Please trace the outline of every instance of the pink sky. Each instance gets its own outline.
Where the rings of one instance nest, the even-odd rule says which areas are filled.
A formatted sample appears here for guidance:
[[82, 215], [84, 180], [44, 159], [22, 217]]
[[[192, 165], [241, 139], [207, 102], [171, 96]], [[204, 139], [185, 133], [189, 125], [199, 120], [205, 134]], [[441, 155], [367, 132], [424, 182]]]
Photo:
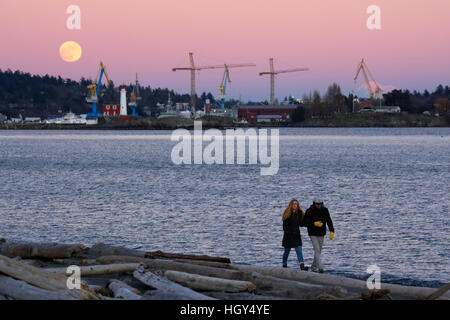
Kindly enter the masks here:
[[[156, 87], [167, 87], [182, 93], [189, 92], [189, 73], [185, 71], [172, 72], [171, 67], [188, 65], [188, 52], [193, 51], [197, 65], [254, 62], [258, 67], [232, 69], [228, 96], [243, 99], [269, 99], [269, 78], [257, 75], [262, 71], [268, 71], [268, 57], [275, 57], [275, 68], [308, 67], [311, 71], [279, 75], [276, 84], [276, 97], [281, 98], [290, 94], [300, 97], [311, 90], [318, 89], [323, 93], [332, 81], [339, 83], [345, 93], [362, 85], [362, 78], [354, 85], [353, 79], [358, 62], [364, 57], [376, 80], [383, 86], [433, 91], [438, 84], [450, 85], [450, 0], [325, 0], [315, 1], [285, 0], [153, 0], [149, 1], [135, 0], [122, 1], [80, 0], [0, 1], [0, 69], [18, 69], [35, 74], [50, 74], [78, 80], [82, 77], [93, 78], [96, 74], [100, 59], [105, 63], [109, 75], [116, 85], [133, 82], [135, 72], [139, 73], [141, 84]], [[200, 71], [197, 83], [197, 94], [207, 90], [217, 95], [222, 75], [222, 70]], [[83, 50], [82, 58], [74, 63], [63, 62], [59, 56], [59, 46], [68, 39], [78, 42]], [[66, 28], [66, 9], [71, 3], [81, 7], [81, 30], [73, 31]], [[368, 30], [366, 8], [373, 3], [381, 8], [381, 30]]]

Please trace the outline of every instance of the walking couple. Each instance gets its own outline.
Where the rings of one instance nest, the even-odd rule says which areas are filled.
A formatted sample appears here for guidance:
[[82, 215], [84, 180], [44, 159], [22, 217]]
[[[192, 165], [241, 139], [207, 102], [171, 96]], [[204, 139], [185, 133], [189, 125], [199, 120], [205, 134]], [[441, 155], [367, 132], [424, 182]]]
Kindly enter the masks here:
[[313, 245], [314, 253], [313, 263], [311, 267], [312, 271], [323, 273], [323, 266], [320, 259], [326, 228], [326, 223], [330, 232], [329, 237], [332, 241], [334, 237], [334, 230], [332, 221], [328, 209], [323, 204], [321, 199], [316, 198], [311, 206], [304, 213], [296, 199], [292, 199], [282, 215], [284, 233], [282, 243], [284, 248], [283, 261], [283, 267], [287, 267], [287, 260], [292, 247], [295, 249], [301, 270], [307, 271], [309, 268], [304, 265], [304, 261], [302, 253], [302, 243], [300, 231], [300, 227], [307, 227], [308, 233]]

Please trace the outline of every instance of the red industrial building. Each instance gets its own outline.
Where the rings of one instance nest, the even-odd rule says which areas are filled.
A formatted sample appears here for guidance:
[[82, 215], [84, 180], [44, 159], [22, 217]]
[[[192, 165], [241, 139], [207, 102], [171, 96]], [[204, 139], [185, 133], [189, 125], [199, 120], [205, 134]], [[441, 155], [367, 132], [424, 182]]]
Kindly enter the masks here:
[[107, 104], [102, 106], [102, 112], [103, 116], [106, 116], [115, 117], [120, 115], [120, 105], [111, 104]]
[[266, 122], [282, 122], [290, 120], [293, 114], [297, 107], [297, 105], [245, 105], [238, 108], [238, 118], [248, 121], [249, 123]]

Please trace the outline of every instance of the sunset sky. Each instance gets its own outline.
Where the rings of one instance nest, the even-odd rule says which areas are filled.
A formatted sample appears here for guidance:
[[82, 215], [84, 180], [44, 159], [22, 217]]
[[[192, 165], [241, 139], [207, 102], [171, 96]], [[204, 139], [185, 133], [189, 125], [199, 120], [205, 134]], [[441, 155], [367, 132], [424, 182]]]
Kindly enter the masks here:
[[[340, 84], [345, 94], [364, 85], [362, 78], [355, 85], [353, 80], [358, 62], [364, 57], [374, 77], [382, 86], [433, 91], [438, 84], [450, 85], [450, 0], [324, 0], [316, 1], [286, 0], [153, 0], [149, 1], [135, 0], [122, 1], [80, 0], [0, 1], [0, 69], [17, 69], [34, 74], [48, 74], [76, 80], [95, 77], [100, 59], [105, 65], [109, 75], [116, 85], [133, 82], [135, 71], [139, 74], [141, 84], [156, 87], [167, 87], [181, 93], [189, 93], [189, 71], [172, 72], [170, 68], [188, 66], [188, 52], [192, 51], [197, 65], [254, 62], [258, 67], [232, 69], [228, 97], [263, 100], [269, 98], [269, 77], [258, 76], [258, 72], [269, 71], [269, 57], [275, 58], [275, 68], [309, 67], [311, 71], [278, 75], [276, 85], [276, 97], [280, 99], [289, 94], [300, 97], [314, 89], [324, 92], [329, 84], [334, 81]], [[209, 91], [217, 95], [223, 70], [209, 70], [198, 73], [197, 92]], [[83, 51], [81, 59], [70, 64], [59, 57], [59, 46], [70, 39], [79, 43]], [[67, 7], [73, 4], [81, 7], [81, 30], [70, 30], [66, 27]], [[378, 5], [381, 9], [381, 30], [368, 30], [366, 9], [370, 5]]]

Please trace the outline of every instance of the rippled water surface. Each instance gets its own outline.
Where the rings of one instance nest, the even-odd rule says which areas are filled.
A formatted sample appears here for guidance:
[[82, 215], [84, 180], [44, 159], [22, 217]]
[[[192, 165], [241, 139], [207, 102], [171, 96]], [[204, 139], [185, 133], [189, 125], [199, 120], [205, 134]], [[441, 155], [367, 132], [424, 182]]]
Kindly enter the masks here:
[[[336, 237], [332, 242], [326, 238], [322, 257], [326, 271], [367, 279], [366, 268], [375, 263], [381, 268], [382, 279], [394, 282], [438, 286], [450, 281], [450, 228], [449, 224], [450, 188], [450, 128], [362, 129], [329, 129], [299, 128], [295, 129], [280, 129], [280, 168], [275, 176], [260, 176], [260, 165], [174, 165], [171, 160], [171, 152], [175, 142], [170, 141], [171, 131], [0, 131], [0, 236], [12, 240], [79, 242], [89, 245], [102, 242], [149, 250], [226, 256], [237, 262], [273, 266], [281, 266], [282, 212], [292, 197], [298, 198], [305, 210], [316, 195], [322, 197], [330, 211], [336, 230]], [[313, 251], [306, 229], [302, 229], [303, 251], [307, 265], [312, 262]], [[295, 253], [291, 252], [289, 263], [290, 267], [295, 267]]]

